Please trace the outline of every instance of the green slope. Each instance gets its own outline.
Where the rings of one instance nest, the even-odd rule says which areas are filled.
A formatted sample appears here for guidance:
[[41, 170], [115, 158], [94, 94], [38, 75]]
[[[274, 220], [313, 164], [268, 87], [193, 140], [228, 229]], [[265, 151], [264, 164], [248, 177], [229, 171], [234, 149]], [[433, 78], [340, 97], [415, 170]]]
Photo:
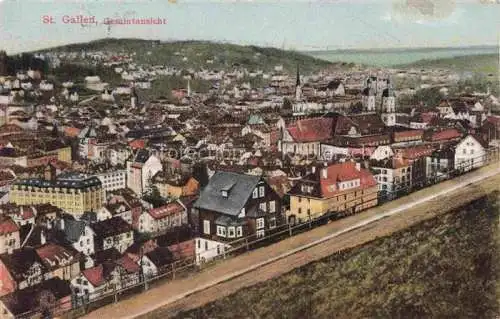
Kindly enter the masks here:
[[[132, 39], [118, 39], [110, 38], [84, 43], [72, 44], [38, 51], [64, 51], [97, 50], [117, 52], [136, 52], [136, 58], [139, 63], [162, 64], [186, 69], [190, 68], [197, 69], [203, 68], [218, 69], [228, 69], [238, 64], [251, 70], [261, 69], [265, 71], [272, 70], [275, 65], [281, 65], [289, 72], [294, 72], [298, 64], [304, 73], [316, 71], [335, 64], [294, 51], [286, 51], [274, 48], [270, 48], [201, 41], [186, 41], [164, 42], [150, 40]], [[213, 60], [213, 64], [207, 63], [207, 60]]]
[[407, 69], [411, 68], [434, 69], [438, 68], [454, 70], [460, 72], [471, 72], [480, 73], [486, 75], [493, 74], [498, 74], [498, 54], [485, 54], [483, 55], [470, 55], [457, 57], [438, 59], [420, 60], [413, 63], [395, 66], [395, 68], [402, 68]]
[[[180, 313], [176, 318], [357, 318], [494, 318], [498, 311], [496, 296], [496, 283], [498, 266], [498, 194], [493, 194], [470, 204], [456, 212], [434, 218], [388, 237], [378, 239], [370, 243], [340, 255], [334, 255], [295, 270], [278, 278], [239, 291], [227, 297], [200, 308]], [[151, 313], [148, 318], [162, 318], [160, 311]]]

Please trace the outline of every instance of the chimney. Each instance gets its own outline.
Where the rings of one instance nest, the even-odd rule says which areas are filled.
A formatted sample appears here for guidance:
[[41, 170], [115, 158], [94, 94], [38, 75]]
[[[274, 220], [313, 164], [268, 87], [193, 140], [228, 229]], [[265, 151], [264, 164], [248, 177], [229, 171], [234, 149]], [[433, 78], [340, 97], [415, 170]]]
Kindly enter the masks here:
[[359, 171], [361, 170], [361, 164], [358, 162], [356, 162], [355, 167], [356, 165], [356, 170]]
[[328, 177], [327, 168], [323, 168], [321, 171], [321, 175], [323, 179], [327, 179]]

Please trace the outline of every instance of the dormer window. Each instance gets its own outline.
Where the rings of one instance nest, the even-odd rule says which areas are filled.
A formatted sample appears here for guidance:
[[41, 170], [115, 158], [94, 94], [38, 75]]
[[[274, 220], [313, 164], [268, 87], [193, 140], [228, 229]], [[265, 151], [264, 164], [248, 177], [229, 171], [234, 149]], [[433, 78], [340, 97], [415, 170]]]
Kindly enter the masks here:
[[226, 190], [222, 190], [222, 192], [221, 192], [223, 197], [226, 198], [228, 197], [228, 191]]

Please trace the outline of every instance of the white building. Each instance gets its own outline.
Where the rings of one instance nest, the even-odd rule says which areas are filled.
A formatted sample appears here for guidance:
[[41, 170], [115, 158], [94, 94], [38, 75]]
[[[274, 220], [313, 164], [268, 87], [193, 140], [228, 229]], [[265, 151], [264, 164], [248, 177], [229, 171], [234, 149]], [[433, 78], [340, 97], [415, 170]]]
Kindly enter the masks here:
[[231, 246], [222, 242], [212, 240], [204, 238], [199, 237], [195, 239], [195, 260], [197, 265], [202, 264], [222, 255], [231, 248]]
[[126, 170], [112, 170], [99, 173], [94, 175], [102, 182], [103, 189], [106, 191], [111, 191], [119, 189], [127, 188], [127, 183], [126, 179], [127, 175]]
[[137, 153], [133, 161], [127, 161], [127, 187], [133, 190], [136, 194], [141, 195], [147, 189], [150, 179], [158, 172], [162, 170], [162, 165], [160, 159], [154, 155], [152, 155], [148, 150], [141, 149]]
[[473, 136], [469, 135], [466, 137], [456, 145], [455, 151], [454, 168], [457, 170], [463, 170], [467, 171], [473, 168], [480, 167], [485, 164], [486, 156], [486, 151], [482, 144]]

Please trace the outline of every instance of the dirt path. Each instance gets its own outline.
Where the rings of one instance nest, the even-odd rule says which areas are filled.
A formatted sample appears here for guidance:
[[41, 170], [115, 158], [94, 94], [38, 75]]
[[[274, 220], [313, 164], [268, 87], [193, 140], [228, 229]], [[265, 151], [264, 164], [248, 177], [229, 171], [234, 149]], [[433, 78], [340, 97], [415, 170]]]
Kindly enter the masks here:
[[[146, 292], [114, 304], [98, 309], [84, 318], [131, 318], [141, 316], [145, 318], [165, 318], [174, 314], [178, 311], [200, 306], [206, 303], [228, 295], [244, 287], [258, 283], [283, 274], [295, 268], [330, 255], [340, 250], [360, 245], [381, 236], [385, 236], [419, 222], [458, 207], [494, 190], [499, 189], [500, 179], [498, 172], [498, 165], [492, 165], [456, 179], [433, 186], [386, 204], [312, 230], [294, 237], [286, 239], [270, 246], [258, 249], [225, 261], [186, 278], [164, 283]], [[362, 227], [338, 235], [314, 246], [274, 261], [249, 272], [241, 274], [242, 270], [252, 265], [260, 264], [323, 238], [328, 237], [369, 219], [373, 219], [404, 206], [410, 206], [427, 198], [431, 199], [407, 209], [403, 212], [391, 215]], [[492, 177], [470, 185], [469, 180], [493, 173], [498, 173]], [[435, 198], [429, 198], [448, 189], [455, 190], [445, 195]]]

